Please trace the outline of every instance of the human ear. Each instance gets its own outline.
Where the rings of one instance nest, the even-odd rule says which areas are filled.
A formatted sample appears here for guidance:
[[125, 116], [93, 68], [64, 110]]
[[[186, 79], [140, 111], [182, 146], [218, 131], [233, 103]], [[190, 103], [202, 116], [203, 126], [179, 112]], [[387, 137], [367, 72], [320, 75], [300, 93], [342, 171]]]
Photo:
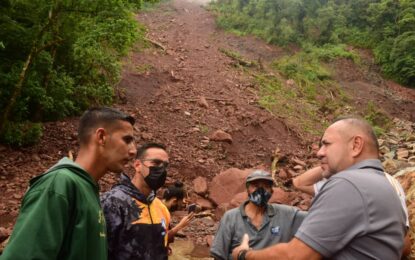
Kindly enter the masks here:
[[97, 129], [96, 129], [95, 133], [95, 137], [99, 145], [104, 146], [106, 141], [107, 134], [104, 128], [99, 128]]
[[140, 160], [136, 160], [138, 159], [134, 160], [134, 161], [133, 165], [136, 172], [140, 172], [139, 171], [141, 164]]
[[358, 136], [358, 135], [354, 137], [352, 143], [352, 156], [354, 157], [358, 157], [361, 153], [363, 150], [363, 146], [364, 148], [365, 141], [362, 136]]

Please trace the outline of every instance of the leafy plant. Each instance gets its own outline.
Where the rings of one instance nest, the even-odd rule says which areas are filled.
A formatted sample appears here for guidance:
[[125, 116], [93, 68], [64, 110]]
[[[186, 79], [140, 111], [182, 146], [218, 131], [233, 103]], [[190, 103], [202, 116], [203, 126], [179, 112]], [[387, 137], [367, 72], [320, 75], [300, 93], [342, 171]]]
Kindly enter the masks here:
[[91, 105], [108, 105], [113, 101], [114, 87], [119, 81], [120, 76], [121, 60], [138, 40], [144, 41], [145, 30], [143, 26], [137, 24], [132, 11], [140, 8], [144, 2], [158, 2], [154, 0], [99, 0], [95, 1], [51, 0], [30, 1], [26, 0], [3, 0], [0, 9], [0, 136], [6, 142], [15, 142], [10, 132], [12, 127], [20, 127], [19, 122], [41, 122], [45, 120], [54, 120], [78, 113]]

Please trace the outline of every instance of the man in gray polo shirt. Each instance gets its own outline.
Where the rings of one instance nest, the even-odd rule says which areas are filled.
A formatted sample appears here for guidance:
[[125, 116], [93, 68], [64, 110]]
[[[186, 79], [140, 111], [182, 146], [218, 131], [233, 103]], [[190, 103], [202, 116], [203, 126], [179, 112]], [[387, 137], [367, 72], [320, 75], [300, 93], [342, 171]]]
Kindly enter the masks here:
[[270, 174], [261, 170], [256, 170], [247, 177], [246, 184], [249, 199], [238, 208], [232, 209], [226, 212], [222, 218], [211, 248], [211, 255], [216, 259], [224, 260], [232, 258], [232, 249], [239, 245], [245, 232], [250, 235], [249, 244], [250, 248], [261, 249], [274, 244], [290, 241], [293, 237], [307, 213], [290, 206], [267, 203], [272, 194], [273, 179]]
[[309, 260], [326, 258], [331, 259], [382, 259], [389, 260], [400, 259], [406, 231], [405, 222], [405, 215], [398, 196], [384, 174], [382, 165], [378, 159], [378, 145], [376, 137], [368, 123], [360, 119], [348, 118], [337, 121], [326, 130], [321, 141], [321, 147], [318, 153], [324, 170], [328, 173], [328, 180], [314, 199], [308, 215], [304, 221], [293, 239], [289, 243], [276, 245], [259, 251], [249, 250], [247, 243], [247, 236], [243, 239], [242, 244], [233, 251], [233, 258], [238, 259], [305, 259]]

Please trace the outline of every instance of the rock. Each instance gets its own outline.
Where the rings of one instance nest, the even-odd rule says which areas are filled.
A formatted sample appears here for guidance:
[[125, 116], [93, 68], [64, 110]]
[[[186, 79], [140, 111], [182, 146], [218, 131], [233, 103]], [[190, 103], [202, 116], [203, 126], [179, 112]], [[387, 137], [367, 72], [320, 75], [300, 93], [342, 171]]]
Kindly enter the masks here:
[[269, 203], [272, 203], [285, 204], [289, 205], [292, 199], [290, 197], [290, 193], [284, 191], [283, 189], [279, 188], [273, 188], [274, 191], [271, 198], [270, 197]]
[[290, 177], [294, 177], [299, 175], [300, 174], [290, 169], [288, 169], [288, 174], [292, 176]]
[[198, 194], [202, 196], [203, 196], [207, 193], [208, 189], [208, 186], [206, 178], [200, 176], [193, 180], [193, 190]]
[[33, 160], [39, 162], [37, 161], [41, 161], [41, 159], [38, 154], [33, 154], [32, 157]]
[[399, 171], [395, 174], [392, 176], [396, 177], [394, 178], [403, 176], [413, 173], [415, 173], [415, 167], [408, 167]]
[[391, 151], [386, 153], [383, 155], [384, 158], [389, 159], [393, 159], [395, 157], [396, 153], [395, 151]]
[[218, 206], [215, 210], [214, 215], [215, 213], [215, 218], [216, 220], [220, 220], [224, 214], [228, 209], [231, 209], [229, 205], [229, 203], [223, 203], [219, 205]]
[[279, 173], [278, 174], [279, 178], [284, 179], [288, 179], [289, 177], [288, 173], [283, 169], [280, 169]]
[[231, 135], [227, 133], [222, 130], [216, 130], [210, 137], [209, 136], [210, 140], [214, 141], [225, 142], [232, 143], [232, 137]]
[[292, 79], [288, 79], [286, 82], [287, 85], [289, 86], [293, 86], [295, 83], [296, 82]]
[[303, 170], [303, 166], [299, 165], [297, 165], [292, 168], [297, 171]]
[[186, 111], [183, 113], [187, 116], [190, 116], [192, 114], [190, 112]]
[[10, 231], [7, 229], [3, 227], [0, 227], [0, 242], [4, 241], [6, 239], [10, 236]]
[[154, 136], [150, 133], [143, 132], [141, 135], [141, 138], [144, 140], [151, 140], [153, 137]]
[[390, 152], [390, 151], [389, 147], [385, 146], [381, 146], [379, 150], [382, 154], [386, 154]]
[[391, 173], [392, 173], [396, 172], [397, 168], [396, 162], [394, 160], [390, 159], [386, 159], [382, 164], [386, 172]]
[[200, 128], [196, 127], [193, 127], [191, 130], [192, 133], [200, 132]]
[[246, 186], [245, 184], [246, 178], [253, 170], [242, 170], [235, 168], [231, 168], [223, 172], [222, 172], [213, 178], [209, 186], [209, 196], [216, 205], [220, 205], [224, 203], [229, 203], [233, 197], [237, 194], [241, 192], [246, 192]]
[[20, 200], [22, 197], [22, 195], [20, 194], [15, 194], [14, 193], [13, 198]]
[[233, 197], [229, 205], [230, 205], [231, 208], [235, 208], [240, 206], [243, 202], [247, 200], [248, 196], [247, 192], [245, 191], [237, 194]]
[[199, 198], [196, 200], [196, 204], [200, 206], [202, 210], [209, 210], [214, 208], [214, 206], [212, 202], [206, 199], [202, 198]]
[[298, 159], [293, 159], [292, 161], [298, 165], [305, 167], [306, 167], [307, 164], [303, 161]]
[[400, 148], [402, 149], [398, 149], [397, 154], [397, 159], [400, 160], [406, 160], [404, 159], [408, 158], [409, 154], [409, 151], [406, 149]]
[[316, 143], [313, 143], [311, 146], [312, 151], [315, 153], [317, 153], [320, 148], [320, 145]]
[[207, 235], [205, 238], [206, 244], [209, 246], [207, 247], [211, 247], [213, 242], [214, 236], [212, 235]]
[[205, 161], [204, 159], [198, 159], [198, 162], [202, 164], [206, 162]]
[[180, 78], [176, 76], [173, 70], [170, 71], [171, 79], [172, 81], [176, 82], [182, 80]]
[[209, 106], [207, 101], [205, 97], [203, 96], [201, 96], [198, 101], [198, 104], [202, 107], [207, 108], [205, 109], [209, 108]]

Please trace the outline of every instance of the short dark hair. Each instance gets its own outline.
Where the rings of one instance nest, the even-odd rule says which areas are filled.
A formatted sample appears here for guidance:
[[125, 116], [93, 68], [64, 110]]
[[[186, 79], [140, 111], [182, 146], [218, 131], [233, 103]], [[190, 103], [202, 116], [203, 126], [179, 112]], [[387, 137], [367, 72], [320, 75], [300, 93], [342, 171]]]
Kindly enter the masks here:
[[124, 121], [129, 123], [133, 126], [135, 123], [135, 119], [131, 116], [124, 113], [118, 110], [108, 107], [96, 107], [88, 109], [81, 117], [78, 128], [78, 138], [81, 144], [84, 144], [88, 142], [92, 131], [100, 127], [108, 127], [115, 124], [115, 122], [120, 121]]
[[177, 181], [173, 184], [175, 185], [170, 186], [164, 191], [163, 195], [163, 199], [168, 200], [174, 197], [178, 199], [178, 200], [182, 200], [184, 197], [185, 191], [184, 193], [183, 183], [179, 181]]
[[158, 143], [145, 143], [137, 148], [136, 159], [142, 159], [145, 155], [146, 151], [151, 148], [158, 148], [163, 150], [166, 151], [166, 146], [162, 144]]

